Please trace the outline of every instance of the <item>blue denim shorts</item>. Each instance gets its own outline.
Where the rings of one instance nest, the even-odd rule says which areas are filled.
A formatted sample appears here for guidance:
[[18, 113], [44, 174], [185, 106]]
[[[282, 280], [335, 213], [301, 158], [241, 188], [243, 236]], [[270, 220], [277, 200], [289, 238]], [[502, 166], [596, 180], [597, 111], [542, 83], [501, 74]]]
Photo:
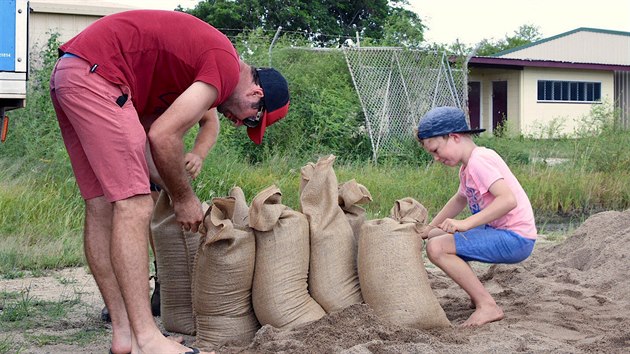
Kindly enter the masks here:
[[456, 248], [456, 254], [465, 261], [477, 261], [487, 263], [517, 263], [524, 260], [530, 255], [534, 248], [535, 240], [523, 237], [513, 231], [493, 228], [487, 225], [483, 225], [464, 232], [455, 232], [454, 237]]

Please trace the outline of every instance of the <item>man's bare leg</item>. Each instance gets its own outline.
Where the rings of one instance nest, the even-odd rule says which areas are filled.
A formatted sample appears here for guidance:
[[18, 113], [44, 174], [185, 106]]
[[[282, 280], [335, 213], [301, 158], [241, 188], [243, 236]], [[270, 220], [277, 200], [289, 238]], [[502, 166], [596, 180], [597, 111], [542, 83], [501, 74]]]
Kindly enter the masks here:
[[444, 234], [444, 235], [432, 238], [427, 243], [427, 254], [432, 263], [436, 265], [440, 268], [462, 288], [470, 297], [476, 308], [472, 315], [461, 325], [465, 327], [482, 325], [491, 322], [503, 319], [504, 313], [477, 277], [470, 266], [463, 260], [456, 255], [454, 236], [451, 234]]
[[102, 197], [98, 197], [93, 199], [85, 201], [86, 209], [84, 232], [84, 249], [87, 261], [107, 307], [110, 311], [113, 332], [111, 349], [113, 353], [129, 353], [131, 349], [131, 331], [124, 303], [112, 266], [110, 255], [110, 246], [112, 231], [113, 206]]
[[149, 298], [148, 236], [150, 219], [153, 207], [153, 203], [150, 195], [138, 195], [114, 203], [113, 213], [112, 244], [111, 250], [113, 267], [123, 298], [133, 333], [132, 342], [132, 353], [183, 353], [191, 349], [164, 337], [155, 323], [151, 312]]

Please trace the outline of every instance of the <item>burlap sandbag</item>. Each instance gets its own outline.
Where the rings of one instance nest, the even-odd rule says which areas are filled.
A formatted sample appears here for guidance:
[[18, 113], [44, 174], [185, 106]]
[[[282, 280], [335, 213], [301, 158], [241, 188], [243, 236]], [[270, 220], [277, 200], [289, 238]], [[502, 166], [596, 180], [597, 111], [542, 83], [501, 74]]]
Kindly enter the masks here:
[[176, 220], [174, 211], [170, 197], [166, 192], [162, 191], [156, 203], [151, 222], [151, 231], [155, 247], [155, 255], [160, 283], [160, 303], [161, 319], [165, 330], [175, 332], [192, 335], [195, 333], [195, 322], [192, 308], [191, 285], [193, 262], [199, 244], [200, 234], [182, 231], [181, 225]]
[[308, 218], [310, 229], [310, 257], [309, 290], [312, 296], [324, 309], [328, 313], [340, 310], [348, 306], [362, 302], [361, 293], [354, 254], [355, 242], [351, 226], [338, 204], [338, 186], [337, 179], [332, 167], [336, 156], [330, 155], [320, 159], [316, 164], [310, 163], [301, 169], [300, 199], [301, 211]]
[[232, 222], [236, 202], [233, 197], [213, 198], [211, 208], [205, 214], [204, 223], [207, 233], [201, 240], [194, 264], [192, 297], [197, 329], [197, 346], [206, 350], [212, 350], [225, 341], [248, 343], [253, 337], [260, 326], [255, 316], [251, 303], [251, 289], [254, 269], [255, 253], [255, 238], [251, 228], [236, 226]]
[[362, 224], [366, 221], [366, 210], [357, 204], [365, 204], [373, 200], [370, 193], [365, 186], [358, 183], [353, 179], [340, 185], [338, 190], [339, 196], [339, 204], [349, 222], [352, 229], [355, 240], [358, 240]]
[[391, 211], [391, 217], [375, 220], [366, 221], [361, 230], [358, 252], [358, 266], [363, 298], [379, 317], [394, 324], [423, 329], [449, 327], [450, 323], [431, 288], [428, 279], [422, 256], [423, 242], [419, 233], [426, 221], [427, 211], [421, 204], [411, 198], [405, 198], [397, 201]]
[[308, 294], [309, 246], [309, 226], [306, 217], [302, 214], [289, 208], [281, 203], [281, 191], [275, 186], [271, 186], [260, 192], [253, 200], [249, 216], [250, 225], [254, 230], [256, 238], [256, 263], [252, 291], [252, 299], [254, 310], [259, 321], [262, 325], [269, 324], [277, 328], [284, 329], [292, 328], [298, 325], [317, 320], [326, 314], [322, 307]]
[[249, 209], [243, 190], [240, 187], [236, 186], [230, 190], [228, 195], [234, 198], [235, 202], [232, 221], [233, 221], [234, 225], [241, 227], [248, 227]]

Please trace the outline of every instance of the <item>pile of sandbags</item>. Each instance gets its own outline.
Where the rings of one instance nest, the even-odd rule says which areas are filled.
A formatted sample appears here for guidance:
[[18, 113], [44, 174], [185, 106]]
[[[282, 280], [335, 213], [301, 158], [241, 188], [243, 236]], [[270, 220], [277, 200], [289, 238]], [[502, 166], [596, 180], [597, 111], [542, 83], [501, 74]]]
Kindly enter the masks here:
[[[243, 190], [235, 186], [225, 198], [214, 198], [208, 203], [204, 221], [206, 235], [187, 235], [174, 222], [174, 215], [165, 202], [169, 195], [161, 195], [156, 211], [164, 209], [161, 218], [154, 217], [152, 231], [163, 243], [167, 233], [175, 236], [176, 247], [160, 245], [156, 253], [162, 286], [163, 302], [165, 284], [179, 284], [190, 293], [176, 295], [186, 306], [183, 311], [185, 320], [177, 320], [178, 326], [165, 324], [175, 322], [175, 317], [166, 304], [162, 303], [162, 319], [167, 330], [189, 334], [196, 331], [197, 341], [195, 345], [205, 350], [214, 350], [227, 341], [248, 343], [263, 324], [286, 330], [319, 319], [329, 313], [341, 310], [351, 305], [364, 302], [371, 306], [382, 319], [398, 324], [423, 329], [445, 327], [450, 324], [429, 285], [422, 255], [423, 242], [421, 236], [427, 217], [427, 210], [412, 198], [398, 200], [387, 218], [366, 221], [365, 209], [361, 205], [373, 200], [367, 188], [353, 180], [339, 184], [333, 169], [335, 156], [329, 155], [302, 167], [299, 191], [300, 210], [296, 211], [283, 204], [281, 191], [273, 185], [258, 193], [248, 207]], [[185, 261], [184, 265], [172, 265], [165, 260], [171, 258]]]

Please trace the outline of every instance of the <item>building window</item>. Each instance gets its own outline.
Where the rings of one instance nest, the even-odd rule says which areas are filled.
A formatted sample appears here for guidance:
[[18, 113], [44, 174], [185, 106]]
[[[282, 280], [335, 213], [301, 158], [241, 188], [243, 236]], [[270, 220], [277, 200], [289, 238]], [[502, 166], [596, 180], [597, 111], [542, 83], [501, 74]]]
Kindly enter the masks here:
[[538, 80], [538, 85], [537, 100], [545, 102], [601, 102], [601, 82], [562, 81], [542, 80]]

